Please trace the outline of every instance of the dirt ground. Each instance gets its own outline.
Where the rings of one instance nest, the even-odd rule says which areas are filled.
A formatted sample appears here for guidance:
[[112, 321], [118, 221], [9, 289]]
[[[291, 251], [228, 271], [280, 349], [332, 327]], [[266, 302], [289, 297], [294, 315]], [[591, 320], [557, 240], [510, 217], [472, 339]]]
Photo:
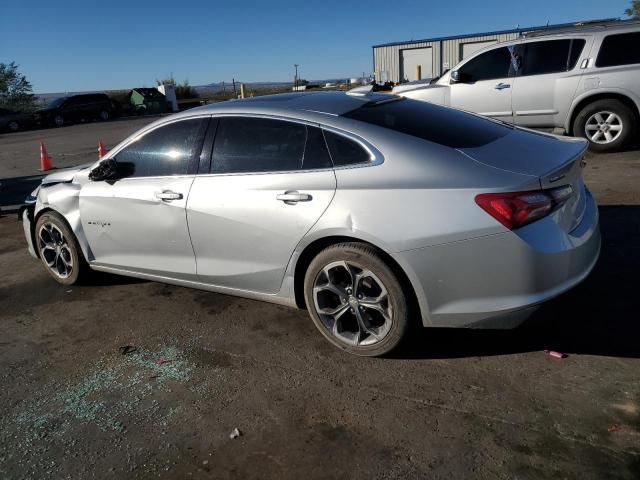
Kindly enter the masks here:
[[[306, 313], [270, 304], [114, 276], [99, 276], [91, 285], [62, 287], [49, 278], [42, 265], [27, 254], [20, 223], [11, 215], [0, 219], [0, 479], [180, 478], [253, 479], [280, 478], [387, 479], [639, 479], [640, 473], [640, 300], [637, 281], [640, 268], [640, 151], [609, 155], [591, 156], [584, 175], [600, 204], [603, 244], [601, 258], [592, 275], [580, 286], [542, 307], [525, 325], [514, 331], [425, 330], [414, 333], [409, 345], [391, 358], [368, 359], [349, 356], [331, 347], [314, 328]], [[0, 136], [0, 168], [30, 173], [25, 165], [12, 168], [5, 147], [10, 144], [14, 156], [28, 150], [39, 137], [71, 154], [92, 147], [98, 130], [121, 123], [112, 138], [142, 125], [116, 122]], [[568, 353], [564, 360], [547, 356], [545, 348]], [[241, 436], [229, 438], [236, 427]]]

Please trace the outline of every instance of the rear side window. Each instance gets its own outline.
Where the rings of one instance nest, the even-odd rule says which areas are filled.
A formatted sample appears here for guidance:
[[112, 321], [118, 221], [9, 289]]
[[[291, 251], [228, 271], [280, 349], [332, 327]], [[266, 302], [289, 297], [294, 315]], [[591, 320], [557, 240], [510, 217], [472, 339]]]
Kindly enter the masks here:
[[596, 67], [605, 67], [621, 65], [635, 64], [640, 63], [640, 32], [611, 35], [605, 37], [600, 48], [596, 61]]
[[189, 164], [199, 152], [203, 137], [203, 119], [188, 119], [157, 128], [126, 147], [116, 155], [116, 161], [124, 176], [131, 177], [146, 177], [184, 175], [188, 173]]
[[215, 140], [212, 157], [212, 173], [248, 173], [271, 172], [331, 168], [331, 161], [320, 129], [292, 122], [270, 119], [239, 117], [226, 117], [220, 119]]
[[[519, 69], [519, 74], [523, 76], [548, 74], [553, 73], [564, 72], [573, 68], [584, 46], [585, 41], [581, 39], [572, 40], [570, 39], [554, 40], [528, 43], [518, 46], [516, 55], [522, 56], [518, 59]], [[571, 48], [573, 43], [575, 43], [575, 47]]]
[[359, 164], [371, 161], [371, 155], [362, 145], [355, 141], [338, 134], [329, 131], [325, 131], [325, 138], [335, 167], [350, 165]]
[[474, 58], [462, 66], [459, 70], [461, 77], [461, 81], [466, 82], [472, 82], [502, 78], [508, 77], [510, 73], [511, 59], [511, 55], [507, 47], [501, 47], [484, 53]]
[[[493, 120], [445, 107], [426, 102], [408, 99], [400, 99], [395, 101], [379, 104], [372, 104], [363, 106], [344, 115], [346, 117], [393, 130], [399, 132], [453, 148], [470, 148], [479, 147], [494, 141], [510, 133], [511, 127]], [[331, 152], [335, 163], [337, 161]], [[327, 142], [331, 145], [327, 135]]]

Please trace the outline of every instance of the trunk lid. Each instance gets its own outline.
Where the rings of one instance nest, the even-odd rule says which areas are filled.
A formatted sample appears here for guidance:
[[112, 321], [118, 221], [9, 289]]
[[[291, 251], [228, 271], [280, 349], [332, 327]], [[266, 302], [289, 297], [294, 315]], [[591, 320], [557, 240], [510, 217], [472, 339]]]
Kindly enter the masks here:
[[586, 193], [582, 176], [583, 160], [588, 144], [584, 139], [567, 138], [519, 128], [515, 128], [511, 133], [481, 147], [459, 149], [464, 153], [478, 162], [494, 168], [538, 177], [541, 189], [545, 190], [570, 185], [574, 194], [550, 215], [562, 230], [569, 233], [577, 226], [582, 218], [586, 203]]

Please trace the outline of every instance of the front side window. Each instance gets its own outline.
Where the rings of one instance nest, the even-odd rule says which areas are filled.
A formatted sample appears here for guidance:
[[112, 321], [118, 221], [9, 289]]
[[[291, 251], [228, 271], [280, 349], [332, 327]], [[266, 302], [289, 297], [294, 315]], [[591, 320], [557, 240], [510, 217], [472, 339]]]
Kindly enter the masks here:
[[596, 61], [596, 67], [606, 67], [622, 65], [635, 64], [640, 63], [640, 32], [611, 35], [605, 37], [600, 48]]
[[219, 120], [212, 156], [212, 173], [253, 173], [291, 171], [324, 168], [331, 168], [331, 164], [321, 132], [318, 128], [292, 122], [263, 118], [241, 117], [224, 117]]
[[501, 47], [484, 53], [470, 60], [459, 69], [460, 81], [469, 83], [486, 80], [505, 78], [510, 75], [512, 60], [510, 50], [506, 47]]
[[518, 72], [521, 76], [549, 74], [563, 72], [573, 69], [586, 41], [582, 39], [564, 39], [562, 40], [556, 40], [533, 42], [523, 44], [518, 46], [514, 55], [517, 58]]
[[124, 176], [131, 177], [148, 177], [184, 175], [188, 173], [190, 163], [197, 154], [202, 142], [202, 129], [203, 119], [198, 118], [175, 122], [158, 128], [148, 133], [122, 150], [116, 155], [115, 159]]

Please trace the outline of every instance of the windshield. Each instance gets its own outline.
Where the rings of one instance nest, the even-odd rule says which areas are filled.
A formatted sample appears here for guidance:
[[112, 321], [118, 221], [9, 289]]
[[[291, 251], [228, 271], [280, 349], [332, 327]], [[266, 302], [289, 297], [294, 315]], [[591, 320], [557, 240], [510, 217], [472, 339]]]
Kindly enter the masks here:
[[61, 97], [56, 99], [55, 99], [50, 102], [47, 104], [47, 108], [56, 108], [62, 105], [66, 99], [66, 97]]

